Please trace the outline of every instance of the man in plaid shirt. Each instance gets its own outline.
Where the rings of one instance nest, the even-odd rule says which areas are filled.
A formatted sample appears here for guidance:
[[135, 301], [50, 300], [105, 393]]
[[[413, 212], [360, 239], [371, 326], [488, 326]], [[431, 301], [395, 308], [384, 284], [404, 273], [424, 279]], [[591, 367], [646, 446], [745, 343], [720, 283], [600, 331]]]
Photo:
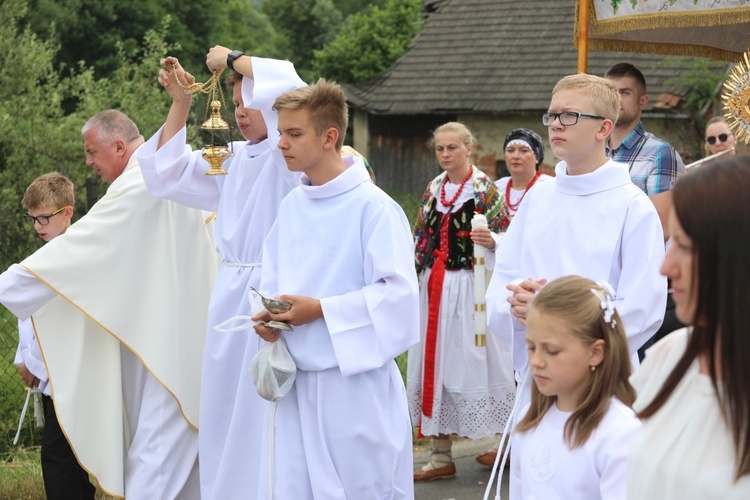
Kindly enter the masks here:
[[[672, 207], [672, 189], [678, 177], [685, 172], [684, 164], [679, 154], [669, 143], [645, 131], [641, 119], [641, 113], [648, 102], [645, 78], [639, 69], [628, 63], [617, 63], [606, 72], [605, 77], [612, 81], [618, 89], [621, 97], [621, 107], [617, 122], [609, 140], [607, 155], [619, 162], [628, 164], [630, 176], [634, 184], [644, 191], [654, 203], [662, 223], [665, 241], [670, 237], [667, 228], [667, 220]], [[684, 326], [676, 318], [672, 294], [668, 293], [665, 315], [662, 325], [655, 335], [638, 350], [639, 358], [643, 359], [646, 350], [657, 341], [669, 333]]]
[[627, 63], [617, 63], [606, 72], [605, 77], [612, 81], [618, 89], [621, 97], [620, 115], [608, 143], [607, 154], [617, 162], [628, 164], [630, 176], [633, 182], [648, 195], [657, 209], [665, 234], [665, 242], [668, 237], [666, 222], [672, 207], [672, 199], [671, 190], [678, 177], [685, 171], [683, 162], [676, 150], [667, 142], [645, 131], [641, 119], [641, 113], [650, 99], [646, 93], [646, 83], [643, 75], [634, 65]]

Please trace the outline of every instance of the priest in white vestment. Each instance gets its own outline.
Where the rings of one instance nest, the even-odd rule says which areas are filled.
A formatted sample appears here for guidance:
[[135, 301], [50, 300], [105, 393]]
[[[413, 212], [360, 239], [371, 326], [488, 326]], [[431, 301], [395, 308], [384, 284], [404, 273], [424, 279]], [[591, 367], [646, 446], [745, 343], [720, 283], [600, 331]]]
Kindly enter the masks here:
[[82, 466], [97, 479], [102, 489], [112, 496], [154, 500], [199, 498], [197, 475], [197, 435], [200, 368], [208, 302], [215, 272], [214, 252], [203, 212], [150, 196], [145, 187], [135, 153], [144, 140], [131, 120], [117, 110], [105, 110], [89, 120], [82, 131], [89, 165], [110, 185], [105, 196], [77, 223], [22, 262], [0, 275], [0, 302], [19, 318], [32, 318], [49, 378], [59, 422]]
[[[290, 62], [252, 57], [242, 55], [233, 61], [234, 72], [226, 80], [234, 93], [235, 119], [245, 140], [233, 143], [234, 155], [222, 164], [228, 175], [207, 176], [208, 165], [199, 152], [186, 147], [186, 122], [190, 108], [190, 97], [174, 79], [173, 64], [180, 78], [185, 74], [175, 58], [167, 58], [162, 63], [160, 81], [173, 98], [173, 104], [165, 124], [138, 152], [146, 185], [152, 194], [188, 206], [216, 212], [216, 249], [223, 260], [218, 272], [208, 313], [200, 408], [201, 429], [199, 443], [201, 492], [203, 500], [232, 498], [240, 491], [249, 491], [257, 487], [258, 479], [260, 430], [266, 402], [257, 395], [248, 366], [258, 349], [259, 340], [256, 335], [218, 332], [214, 327], [235, 316], [250, 316], [249, 287], [260, 288], [260, 269], [263, 241], [275, 219], [281, 200], [299, 181], [299, 173], [290, 172], [277, 147], [277, 113], [271, 109], [275, 98], [282, 93], [305, 85]], [[224, 70], [229, 49], [216, 46], [209, 53], [212, 69]]]

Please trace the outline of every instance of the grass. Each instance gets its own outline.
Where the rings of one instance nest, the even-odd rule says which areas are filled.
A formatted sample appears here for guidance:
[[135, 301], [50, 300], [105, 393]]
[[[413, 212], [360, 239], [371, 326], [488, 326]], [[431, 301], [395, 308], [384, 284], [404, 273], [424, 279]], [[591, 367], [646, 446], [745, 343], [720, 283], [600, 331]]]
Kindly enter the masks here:
[[3, 453], [0, 465], [0, 498], [11, 500], [41, 500], [46, 498], [42, 477], [39, 450], [38, 446], [28, 448], [21, 448]]
[[[46, 496], [42, 476], [40, 461], [40, 447], [28, 447], [26, 448], [15, 448], [0, 455], [0, 499], [7, 500], [45, 500]], [[97, 489], [95, 500], [114, 500], [114, 497], [109, 496]]]

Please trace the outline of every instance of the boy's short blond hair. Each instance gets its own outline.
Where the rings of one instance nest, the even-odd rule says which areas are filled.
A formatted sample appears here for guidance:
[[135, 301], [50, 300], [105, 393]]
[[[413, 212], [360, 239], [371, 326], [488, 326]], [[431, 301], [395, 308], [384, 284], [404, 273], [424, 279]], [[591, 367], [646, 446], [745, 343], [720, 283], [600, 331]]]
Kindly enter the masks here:
[[321, 78], [315, 84], [284, 93], [277, 98], [273, 106], [274, 110], [278, 111], [284, 109], [304, 109], [308, 110], [311, 122], [315, 129], [317, 134], [322, 135], [328, 128], [332, 127], [338, 130], [339, 134], [335, 147], [337, 152], [341, 151], [348, 124], [348, 108], [344, 92], [339, 85]]
[[595, 113], [616, 123], [619, 113], [621, 101], [619, 92], [614, 84], [608, 79], [588, 74], [573, 74], [565, 77], [558, 81], [552, 92], [553, 96], [556, 92], [563, 90], [573, 90], [578, 92], [591, 98]]
[[67, 206], [74, 206], [75, 202], [74, 191], [74, 185], [68, 178], [57, 172], [52, 172], [38, 177], [32, 182], [26, 190], [22, 200], [22, 205], [27, 211], [36, 209], [43, 206], [47, 206], [59, 208]]

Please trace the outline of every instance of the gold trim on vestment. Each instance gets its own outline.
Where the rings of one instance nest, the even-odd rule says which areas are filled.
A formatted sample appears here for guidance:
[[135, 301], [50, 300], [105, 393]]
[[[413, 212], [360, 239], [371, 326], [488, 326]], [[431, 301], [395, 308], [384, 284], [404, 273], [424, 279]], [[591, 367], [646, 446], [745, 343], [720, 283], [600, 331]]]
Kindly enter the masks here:
[[[98, 476], [86, 467], [84, 465], [78, 456], [75, 447], [71, 446], [71, 441], [62, 423], [58, 420], [58, 424], [64, 436], [80, 467], [86, 471], [91, 476], [95, 478], [98, 488], [108, 495], [118, 499], [124, 500], [125, 496], [121, 496], [109, 491], [102, 486]], [[49, 375], [50, 371], [47, 365], [45, 354], [39, 339], [33, 315], [30, 318], [36, 341], [39, 348], [46, 371], [48, 375], [48, 382], [52, 395], [51, 397], [52, 403], [55, 408], [55, 413], [57, 413], [57, 409], [55, 403], [53, 379]], [[123, 472], [123, 479], [124, 477], [124, 470]]]
[[132, 352], [139, 360], [145, 368], [164, 389], [168, 393], [174, 398], [178, 405], [181, 414], [190, 427], [198, 432], [198, 427], [187, 418], [180, 401], [170, 389], [157, 377], [143, 360], [143, 358], [130, 346], [126, 343], [118, 336], [105, 327], [97, 320], [72, 300], [66, 296], [32, 270], [21, 264], [18, 264], [24, 269], [55, 292], [58, 295], [64, 299], [102, 329], [113, 337], [122, 345]]

